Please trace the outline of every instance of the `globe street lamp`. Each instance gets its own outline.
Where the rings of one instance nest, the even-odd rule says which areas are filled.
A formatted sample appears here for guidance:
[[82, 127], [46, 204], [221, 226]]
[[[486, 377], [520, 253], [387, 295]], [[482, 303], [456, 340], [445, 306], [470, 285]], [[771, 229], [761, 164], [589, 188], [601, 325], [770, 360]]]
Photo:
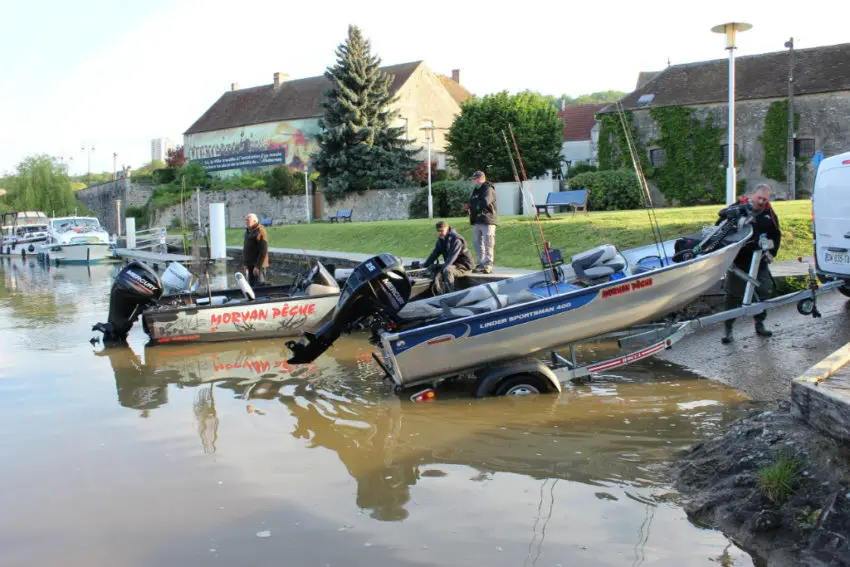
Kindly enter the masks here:
[[726, 204], [731, 206], [736, 200], [735, 135], [735, 70], [734, 51], [736, 47], [736, 34], [751, 29], [752, 24], [737, 22], [731, 22], [712, 27], [711, 32], [725, 34], [727, 43], [726, 48], [729, 52], [729, 65], [728, 94], [729, 98], [728, 107], [728, 147], [727, 172]]

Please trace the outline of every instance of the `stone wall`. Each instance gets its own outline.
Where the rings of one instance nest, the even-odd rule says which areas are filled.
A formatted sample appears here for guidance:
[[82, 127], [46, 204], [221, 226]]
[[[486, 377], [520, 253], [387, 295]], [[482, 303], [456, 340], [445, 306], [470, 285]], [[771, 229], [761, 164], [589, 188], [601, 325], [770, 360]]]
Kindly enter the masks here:
[[[77, 199], [94, 212], [97, 217], [110, 233], [117, 233], [118, 229], [117, 218], [116, 200], [121, 200], [121, 216], [124, 217], [127, 207], [141, 207], [147, 204], [153, 194], [153, 186], [149, 183], [143, 183], [133, 182], [132, 178], [124, 178], [79, 190], [75, 194]], [[123, 220], [121, 226], [123, 232]]]
[[[838, 154], [850, 148], [850, 122], [844, 118], [850, 115], [850, 93], [827, 93], [794, 97], [795, 112], [800, 116], [797, 139], [812, 138], [815, 142], [815, 149], [822, 151], [825, 157]], [[737, 149], [738, 178], [746, 181], [747, 190], [753, 190], [760, 182], [768, 183], [773, 187], [775, 198], [787, 200], [790, 196], [789, 184], [766, 178], [761, 173], [764, 149], [759, 137], [763, 134], [765, 118], [770, 105], [778, 99], [763, 99], [736, 102], [735, 132]], [[632, 115], [641, 139], [647, 151], [659, 147], [651, 142], [660, 138], [660, 129], [647, 110], [635, 110]], [[719, 144], [728, 144], [728, 108], [725, 103], [694, 106], [695, 116], [703, 122], [710, 115], [716, 126], [724, 129]], [[811, 164], [804, 170], [797, 188], [798, 194], [811, 194], [814, 181], [814, 170]]]
[[[231, 228], [240, 228], [244, 226], [244, 219], [250, 213], [255, 213], [262, 218], [273, 218], [275, 224], [293, 224], [306, 222], [307, 208], [305, 196], [285, 196], [276, 199], [263, 190], [235, 190], [200, 191], [201, 218], [205, 225], [209, 222], [209, 203], [225, 203], [226, 224]], [[387, 220], [402, 220], [408, 218], [408, 206], [417, 189], [403, 189], [401, 190], [375, 190], [353, 195], [330, 203], [321, 195], [317, 197], [322, 199], [323, 220], [341, 209], [353, 209], [352, 222]], [[152, 212], [151, 222], [153, 226], [167, 227], [180, 220], [180, 205], [174, 205]], [[194, 192], [184, 205], [184, 220], [186, 224], [197, 224], [197, 206]], [[313, 210], [312, 197], [311, 198], [311, 215]]]

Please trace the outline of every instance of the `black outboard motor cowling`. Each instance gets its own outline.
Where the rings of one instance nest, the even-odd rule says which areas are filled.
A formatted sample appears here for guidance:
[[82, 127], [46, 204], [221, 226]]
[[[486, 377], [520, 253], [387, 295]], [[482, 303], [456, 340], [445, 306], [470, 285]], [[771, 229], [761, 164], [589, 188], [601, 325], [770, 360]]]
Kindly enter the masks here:
[[97, 323], [92, 330], [102, 332], [104, 344], [124, 342], [132, 326], [144, 309], [156, 300], [162, 295], [163, 289], [161, 282], [157, 274], [149, 267], [137, 261], [133, 261], [123, 268], [116, 277], [111, 290], [108, 323]]
[[349, 277], [339, 299], [332, 319], [315, 333], [304, 333], [305, 338], [297, 342], [289, 340], [286, 344], [293, 354], [287, 362], [294, 364], [305, 364], [313, 361], [332, 345], [342, 332], [349, 331], [361, 319], [368, 316], [381, 316], [392, 321], [409, 299], [411, 291], [411, 284], [400, 259], [390, 254], [381, 254], [365, 261], [355, 268]]

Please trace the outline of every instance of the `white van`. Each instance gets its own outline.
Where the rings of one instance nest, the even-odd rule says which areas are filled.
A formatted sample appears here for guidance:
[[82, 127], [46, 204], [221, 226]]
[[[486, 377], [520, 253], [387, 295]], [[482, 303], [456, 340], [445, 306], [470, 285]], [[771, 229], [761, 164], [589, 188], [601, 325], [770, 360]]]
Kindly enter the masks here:
[[827, 158], [821, 162], [817, 171], [812, 198], [815, 266], [818, 274], [826, 279], [843, 279], [849, 286], [842, 288], [842, 292], [850, 292], [850, 151], [842, 154]]

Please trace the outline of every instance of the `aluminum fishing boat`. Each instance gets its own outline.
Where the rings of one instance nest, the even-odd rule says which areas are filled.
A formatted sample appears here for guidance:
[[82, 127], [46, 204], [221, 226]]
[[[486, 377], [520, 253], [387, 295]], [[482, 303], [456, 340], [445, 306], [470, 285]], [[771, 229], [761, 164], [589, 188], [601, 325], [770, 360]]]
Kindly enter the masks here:
[[562, 345], [656, 320], [680, 309], [716, 285], [731, 267], [736, 256], [752, 235], [749, 207], [736, 205], [721, 211], [722, 222], [694, 247], [681, 249], [682, 240], [671, 240], [622, 252], [607, 244], [573, 256], [566, 263], [557, 250], [550, 250], [544, 270], [419, 301], [408, 301], [409, 287], [400, 260], [388, 254], [375, 257], [358, 266], [348, 280], [332, 320], [316, 334], [307, 333], [304, 340], [286, 343], [292, 352], [291, 363], [307, 363], [318, 357], [343, 332], [366, 326], [372, 330], [372, 341], [380, 350], [380, 361], [397, 386], [408, 387], [457, 375], [500, 361], [517, 359]]
[[[135, 321], [141, 316], [144, 329], [154, 344], [221, 341], [273, 337], [292, 337], [320, 327], [336, 305], [341, 291], [335, 280], [319, 262], [308, 272], [299, 275], [291, 285], [251, 287], [240, 272], [235, 275], [239, 288], [216, 291], [190, 291], [188, 269], [174, 270], [180, 264], [172, 263], [161, 280], [158, 274], [142, 263], [135, 261], [126, 265], [116, 277], [111, 290], [108, 322], [95, 324], [93, 330], [102, 332], [104, 344], [123, 344]], [[182, 290], [172, 293], [163, 293], [167, 287], [162, 284], [180, 280], [180, 285], [170, 286]]]

